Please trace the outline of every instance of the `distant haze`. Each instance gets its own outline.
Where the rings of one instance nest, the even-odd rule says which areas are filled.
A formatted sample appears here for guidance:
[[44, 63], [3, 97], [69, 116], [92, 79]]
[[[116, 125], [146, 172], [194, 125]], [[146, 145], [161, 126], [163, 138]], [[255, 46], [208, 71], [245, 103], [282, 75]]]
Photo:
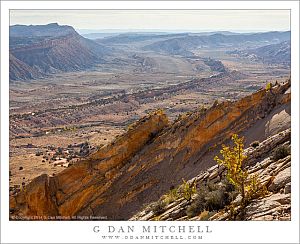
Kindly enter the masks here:
[[61, 25], [70, 25], [83, 34], [102, 31], [107, 32], [147, 31], [156, 31], [179, 32], [190, 31], [188, 32], [216, 31], [251, 32], [274, 31], [285, 31], [290, 30], [290, 10], [10, 10], [10, 25], [20, 24], [31, 25], [46, 24], [56, 22]]

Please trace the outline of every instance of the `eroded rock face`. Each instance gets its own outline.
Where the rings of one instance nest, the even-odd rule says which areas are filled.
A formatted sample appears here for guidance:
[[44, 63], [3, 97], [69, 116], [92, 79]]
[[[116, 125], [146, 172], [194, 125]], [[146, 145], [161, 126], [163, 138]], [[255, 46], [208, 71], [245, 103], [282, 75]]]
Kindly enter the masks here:
[[[160, 196], [181, 183], [183, 178], [187, 179], [196, 178], [198, 182], [204, 181], [218, 182], [224, 168], [215, 166], [199, 175], [199, 173], [214, 164], [213, 157], [219, 151], [220, 145], [228, 140], [233, 133], [244, 133], [279, 106], [290, 101], [289, 94], [284, 94], [291, 85], [288, 81], [285, 85], [273, 87], [271, 91], [261, 90], [236, 102], [226, 102], [214, 105], [206, 111], [199, 110], [169, 126], [167, 116], [162, 113], [153, 114], [141, 120], [128, 132], [111, 144], [101, 149], [89, 158], [70, 167], [53, 177], [49, 177], [48, 184], [33, 181], [20, 193], [11, 199], [11, 207], [15, 214], [29, 216], [37, 212], [43, 215], [82, 216], [101, 216], [117, 220], [127, 219], [134, 215], [143, 205], [159, 199]], [[269, 138], [254, 150], [249, 148], [249, 166], [255, 166], [260, 161], [264, 168], [272, 163], [267, 160], [263, 162], [258, 158], [263, 154], [269, 153], [270, 150], [290, 136], [290, 132], [286, 131]], [[186, 210], [183, 206], [178, 209], [174, 205], [174, 211], [170, 209], [170, 215], [165, 215], [163, 219], [185, 218], [182, 214]], [[35, 198], [29, 198], [30, 195], [36, 195], [37, 190], [42, 195], [46, 196], [44, 201], [52, 206], [49, 211], [45, 208], [39, 206]], [[140, 216], [134, 219], [146, 219], [146, 216]]]
[[248, 220], [290, 220], [291, 206], [291, 194], [287, 194], [275, 193], [277, 194], [272, 194], [262, 199], [259, 199], [255, 200], [246, 207], [246, 214], [245, 219]]
[[291, 167], [289, 167], [285, 169], [281, 171], [280, 171], [272, 183], [269, 188], [269, 190], [273, 192], [277, 192], [284, 187], [289, 183], [291, 182]]
[[[250, 162], [252, 166], [248, 167], [249, 177], [254, 174], [256, 174], [264, 186], [266, 186], [269, 192], [267, 196], [252, 200], [246, 208], [245, 213], [244, 220], [290, 220], [291, 215], [291, 200], [290, 187], [291, 173], [290, 169], [291, 165], [291, 156], [289, 155], [281, 159], [275, 161], [270, 158], [271, 151], [283, 144], [288, 145], [290, 142], [291, 130], [288, 129], [268, 138], [264, 141], [256, 148], [246, 148], [245, 153], [247, 156], [246, 164]], [[201, 220], [200, 215], [189, 219], [186, 213], [187, 208], [193, 201], [189, 204], [182, 198], [164, 207], [164, 211], [159, 216], [159, 220]], [[220, 176], [224, 176], [225, 168], [221, 166], [215, 165], [193, 178], [189, 182], [197, 182], [198, 189], [202, 185], [212, 183], [216, 184], [220, 183]], [[131, 220], [151, 220], [158, 217], [152, 211], [145, 209], [132, 217]], [[228, 220], [230, 215], [229, 211], [220, 211], [212, 216], [208, 220]], [[241, 202], [241, 197], [239, 194], [234, 201], [237, 204]]]
[[93, 214], [93, 206], [97, 206], [107, 200], [101, 196], [108, 191], [116, 177], [120, 174], [119, 169], [147, 143], [168, 124], [168, 119], [163, 113], [153, 114], [137, 122], [133, 129], [129, 130], [126, 134], [114, 141], [112, 145], [102, 148], [88, 159], [70, 167], [53, 177], [42, 175], [36, 178], [29, 184], [17, 195], [10, 198], [10, 208], [13, 214], [17, 214], [23, 216], [32, 216], [36, 215], [43, 216], [53, 216], [57, 215], [68, 216], [76, 215], [80, 211], [84, 211], [89, 214]]
[[26, 194], [23, 190], [16, 198], [11, 198], [10, 205], [10, 210], [11, 208], [14, 214], [16, 210], [21, 216], [42, 216], [46, 213], [50, 216], [54, 216], [58, 215], [58, 209], [56, 205], [54, 200], [55, 196], [53, 194], [55, 191], [55, 187], [51, 178], [47, 174], [43, 174], [32, 181], [26, 188]]

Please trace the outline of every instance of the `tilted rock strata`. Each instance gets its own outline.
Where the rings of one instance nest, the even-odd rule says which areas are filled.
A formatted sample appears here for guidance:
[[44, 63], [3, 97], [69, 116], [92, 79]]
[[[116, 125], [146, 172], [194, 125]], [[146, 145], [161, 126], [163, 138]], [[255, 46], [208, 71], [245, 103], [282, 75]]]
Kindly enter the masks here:
[[[249, 177], [253, 174], [257, 174], [262, 183], [268, 186], [269, 195], [263, 198], [252, 200], [251, 202], [246, 208], [245, 220], [290, 220], [291, 208], [291, 196], [290, 192], [291, 170], [291, 156], [289, 155], [282, 159], [274, 161], [269, 156], [272, 150], [282, 144], [290, 145], [291, 130], [288, 129], [265, 140], [256, 148], [251, 147], [245, 150], [245, 155], [247, 155], [246, 165], [247, 163], [255, 161], [248, 169]], [[194, 217], [189, 219], [186, 213], [187, 208], [193, 201], [189, 204], [183, 197], [164, 207], [164, 212], [159, 215], [159, 220], [201, 220], [199, 216]], [[225, 167], [217, 165], [214, 165], [197, 176], [189, 180], [189, 182], [197, 182], [197, 188], [204, 184], [212, 183], [217, 184], [221, 181], [222, 176], [224, 179]], [[146, 208], [132, 217], [130, 220], [151, 220], [157, 217], [153, 212]], [[229, 212], [220, 211], [208, 219], [211, 220], [227, 220], [229, 217]], [[235, 201], [238, 201], [239, 195]]]
[[72, 166], [60, 173], [52, 177], [45, 175], [41, 175], [28, 184], [22, 192], [16, 196], [11, 197], [10, 207], [14, 212], [14, 214], [19, 214], [25, 216], [32, 216], [36, 215], [43, 216], [51, 216], [55, 215], [72, 216], [86, 207], [91, 209], [91, 206], [96, 205], [105, 200], [100, 196], [107, 191], [112, 184], [114, 180], [118, 175], [118, 169], [125, 163], [159, 132], [164, 127], [168, 125], [167, 117], [163, 114], [153, 114], [139, 121], [136, 125], [124, 135], [120, 137], [113, 142], [113, 146], [107, 146], [102, 148], [88, 159]]
[[[224, 142], [231, 137], [232, 133], [239, 133], [244, 131], [262, 117], [265, 117], [277, 104], [276, 100], [279, 99], [288, 87], [288, 85], [273, 90], [272, 93], [263, 90], [256, 93], [237, 102], [228, 102], [217, 105], [205, 112], [197, 112], [177, 122], [169, 129], [165, 129], [154, 139], [153, 143], [147, 145], [131, 160], [130, 164], [125, 165], [120, 176], [113, 186], [113, 192], [114, 196], [109, 198], [113, 202], [118, 201], [120, 196], [120, 190], [129, 194], [132, 192], [134, 199], [125, 200], [120, 208], [120, 212], [126, 220], [128, 217], [127, 212], [133, 213], [143, 205], [159, 199], [161, 195], [169, 191], [169, 189], [182, 183], [182, 178], [187, 179], [195, 177], [198, 173], [207, 168], [215, 163], [213, 158], [219, 151], [219, 146]], [[159, 184], [154, 184], [145, 191], [142, 191], [136, 194], [136, 188], [141, 184], [145, 184], [150, 180], [159, 182]]]
[[[134, 215], [143, 205], [157, 200], [172, 187], [179, 185], [183, 178], [188, 179], [195, 177], [202, 171], [214, 164], [213, 157], [219, 151], [220, 145], [230, 138], [233, 133], [241, 133], [246, 131], [253, 125], [272, 112], [274, 108], [290, 102], [290, 94], [284, 94], [290, 86], [290, 81], [283, 85], [274, 87], [271, 91], [261, 90], [236, 102], [224, 102], [220, 104], [215, 104], [206, 111], [200, 109], [170, 125], [165, 115], [161, 113], [151, 115], [141, 120], [130, 130], [111, 144], [101, 149], [89, 158], [70, 167], [54, 177], [41, 176], [43, 180], [33, 182], [25, 187], [24, 191], [12, 198], [10, 207], [14, 214], [27, 216], [39, 213], [43, 215], [52, 215], [56, 214], [66, 216], [78, 215], [85, 216], [93, 215], [106, 217], [110, 219], [127, 219]], [[45, 196], [42, 200], [41, 207], [51, 201], [51, 211], [40, 207], [32, 196], [37, 196], [36, 191]], [[208, 174], [211, 180], [219, 175]], [[255, 162], [249, 162], [250, 167]]]

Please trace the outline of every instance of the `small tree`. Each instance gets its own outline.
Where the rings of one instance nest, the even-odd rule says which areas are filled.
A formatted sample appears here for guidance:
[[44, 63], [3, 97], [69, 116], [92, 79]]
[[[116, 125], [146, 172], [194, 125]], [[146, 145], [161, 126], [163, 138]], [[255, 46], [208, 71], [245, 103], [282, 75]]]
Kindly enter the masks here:
[[272, 87], [272, 83], [270, 82], [268, 83], [267, 83], [266, 87], [266, 91], [272, 90], [271, 89]]
[[234, 185], [237, 190], [241, 193], [242, 199], [242, 205], [246, 204], [245, 203], [245, 185], [248, 175], [247, 171], [243, 170], [242, 165], [243, 167], [243, 162], [246, 158], [247, 157], [243, 154], [244, 146], [243, 142], [244, 138], [238, 138], [237, 134], [232, 135], [232, 139], [234, 143], [234, 147], [230, 148], [229, 146], [222, 145], [222, 150], [220, 150], [221, 155], [222, 153], [223, 159], [221, 159], [217, 156], [216, 155], [214, 159], [218, 164], [226, 166], [227, 172], [227, 177], [228, 181]]
[[242, 199], [241, 204], [242, 210], [249, 201], [255, 198], [266, 195], [268, 192], [265, 185], [262, 184], [257, 175], [250, 175], [248, 178], [248, 171], [243, 169], [243, 162], [247, 157], [243, 154], [244, 146], [243, 142], [245, 138], [238, 138], [237, 133], [232, 136], [233, 143], [234, 141], [234, 145], [231, 149], [229, 146], [222, 145], [222, 150], [219, 150], [223, 157], [223, 159], [221, 159], [217, 156], [214, 158], [217, 163], [226, 167], [227, 171], [227, 178], [229, 182], [233, 184], [236, 189], [241, 193]]
[[189, 202], [192, 198], [193, 194], [197, 193], [196, 192], [196, 182], [194, 181], [191, 183], [188, 182], [183, 179], [181, 180], [183, 180], [183, 184], [181, 186], [181, 193], [182, 197]]

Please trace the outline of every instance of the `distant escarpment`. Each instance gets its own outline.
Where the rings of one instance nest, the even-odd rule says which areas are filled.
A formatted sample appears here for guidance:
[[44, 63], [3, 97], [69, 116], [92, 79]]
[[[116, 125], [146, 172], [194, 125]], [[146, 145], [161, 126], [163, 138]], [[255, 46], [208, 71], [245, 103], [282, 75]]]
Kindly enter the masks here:
[[97, 63], [102, 62], [105, 56], [111, 54], [112, 50], [102, 45], [82, 37], [70, 26], [60, 26], [57, 24], [51, 24], [47, 25], [27, 26], [20, 25], [10, 26], [10, 80], [23, 80], [42, 77], [48, 74], [65, 71], [76, 71], [85, 69], [91, 67]]
[[163, 111], [157, 111], [141, 119], [130, 127], [127, 132], [110, 144], [102, 148], [84, 160], [71, 166], [55, 176], [42, 175], [31, 182], [20, 192], [10, 198], [10, 214], [25, 218], [36, 215], [43, 216], [102, 216], [111, 220], [122, 220], [131, 218], [146, 204], [156, 201], [165, 193], [182, 183], [182, 179], [191, 179], [215, 164], [213, 157], [219, 153], [221, 143], [227, 143], [232, 134], [236, 133], [245, 136], [246, 147], [254, 140], [262, 141], [285, 130], [290, 128], [290, 80], [283, 84], [274, 86], [270, 90], [262, 89], [251, 95], [236, 101], [215, 102], [213, 106], [208, 109], [200, 108], [198, 110], [182, 116], [171, 125]]

